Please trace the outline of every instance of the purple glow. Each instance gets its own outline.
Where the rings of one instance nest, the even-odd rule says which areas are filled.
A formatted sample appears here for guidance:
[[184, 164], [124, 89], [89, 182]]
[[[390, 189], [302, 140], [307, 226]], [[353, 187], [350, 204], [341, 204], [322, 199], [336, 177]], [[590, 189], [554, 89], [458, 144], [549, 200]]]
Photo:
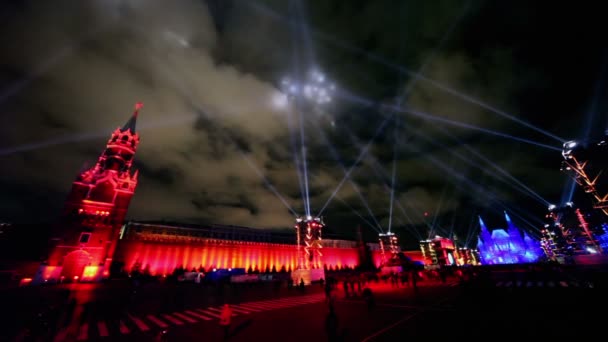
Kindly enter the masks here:
[[479, 220], [481, 228], [477, 246], [482, 260], [482, 264], [504, 264], [527, 263], [535, 262], [543, 256], [543, 252], [538, 241], [534, 240], [526, 233], [521, 231], [511, 223], [509, 216], [505, 214], [510, 229], [502, 229], [500, 228], [494, 229], [490, 232], [481, 218]]

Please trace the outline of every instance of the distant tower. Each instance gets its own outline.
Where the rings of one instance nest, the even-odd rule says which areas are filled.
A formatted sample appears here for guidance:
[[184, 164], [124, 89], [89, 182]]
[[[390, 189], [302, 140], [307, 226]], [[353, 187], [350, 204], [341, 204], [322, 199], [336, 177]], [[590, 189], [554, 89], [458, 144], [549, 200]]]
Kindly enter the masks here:
[[133, 115], [123, 127], [115, 130], [108, 141], [105, 149], [94, 166], [82, 172], [73, 183], [71, 191], [67, 198], [62, 216], [53, 233], [51, 252], [48, 259], [37, 276], [39, 281], [44, 281], [50, 278], [56, 279], [94, 281], [108, 275], [121, 228], [130, 202], [137, 185], [138, 171], [132, 172], [133, 159], [139, 142], [139, 136], [136, 130], [136, 122], [139, 111], [143, 105], [137, 102]]

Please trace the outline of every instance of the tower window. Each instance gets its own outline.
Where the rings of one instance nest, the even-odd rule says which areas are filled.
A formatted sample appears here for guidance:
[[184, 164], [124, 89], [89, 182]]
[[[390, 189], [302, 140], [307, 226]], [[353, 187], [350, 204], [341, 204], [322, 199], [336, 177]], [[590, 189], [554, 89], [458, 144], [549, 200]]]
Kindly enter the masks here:
[[85, 244], [89, 242], [91, 234], [92, 233], [81, 233], [79, 240], [79, 243]]

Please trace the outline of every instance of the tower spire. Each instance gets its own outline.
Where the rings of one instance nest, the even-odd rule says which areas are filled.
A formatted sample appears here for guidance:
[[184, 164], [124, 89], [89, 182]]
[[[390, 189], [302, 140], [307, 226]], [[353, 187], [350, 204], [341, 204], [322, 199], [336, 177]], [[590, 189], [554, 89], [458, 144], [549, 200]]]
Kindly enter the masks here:
[[136, 124], [137, 118], [139, 111], [143, 106], [143, 102], [137, 102], [135, 105], [135, 109], [133, 114], [132, 116], [122, 128], [121, 131], [125, 132], [126, 131], [130, 129], [131, 133], [135, 133], [136, 129]]

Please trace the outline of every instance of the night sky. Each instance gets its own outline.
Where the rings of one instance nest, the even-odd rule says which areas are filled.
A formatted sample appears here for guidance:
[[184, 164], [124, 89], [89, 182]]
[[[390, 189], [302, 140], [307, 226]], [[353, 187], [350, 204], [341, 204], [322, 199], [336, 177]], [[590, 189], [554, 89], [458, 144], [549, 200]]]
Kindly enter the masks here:
[[[600, 140], [606, 127], [606, 64], [605, 13], [598, 2], [569, 3], [517, 1], [293, 1], [232, 1], [228, 0], [190, 1], [93, 0], [89, 1], [13, 1], [0, 4], [0, 190], [0, 222], [49, 222], [56, 219], [76, 174], [95, 163], [112, 131], [127, 122], [137, 101], [145, 103], [138, 120], [141, 142], [135, 158], [141, 179], [127, 215], [129, 219], [241, 225], [262, 228], [292, 227], [295, 213], [306, 213], [297, 170], [302, 170], [301, 146], [304, 139], [311, 214], [323, 213], [329, 232], [351, 237], [359, 224], [369, 237], [378, 229], [398, 233], [404, 245], [412, 246], [430, 234], [455, 235], [463, 242], [473, 242], [479, 214], [492, 227], [504, 227], [504, 210], [523, 229], [535, 234], [550, 203], [564, 204], [569, 177], [560, 171], [562, 143], [574, 139]], [[282, 79], [300, 79], [315, 69], [337, 87], [328, 104], [316, 105], [300, 97], [286, 101]]]

